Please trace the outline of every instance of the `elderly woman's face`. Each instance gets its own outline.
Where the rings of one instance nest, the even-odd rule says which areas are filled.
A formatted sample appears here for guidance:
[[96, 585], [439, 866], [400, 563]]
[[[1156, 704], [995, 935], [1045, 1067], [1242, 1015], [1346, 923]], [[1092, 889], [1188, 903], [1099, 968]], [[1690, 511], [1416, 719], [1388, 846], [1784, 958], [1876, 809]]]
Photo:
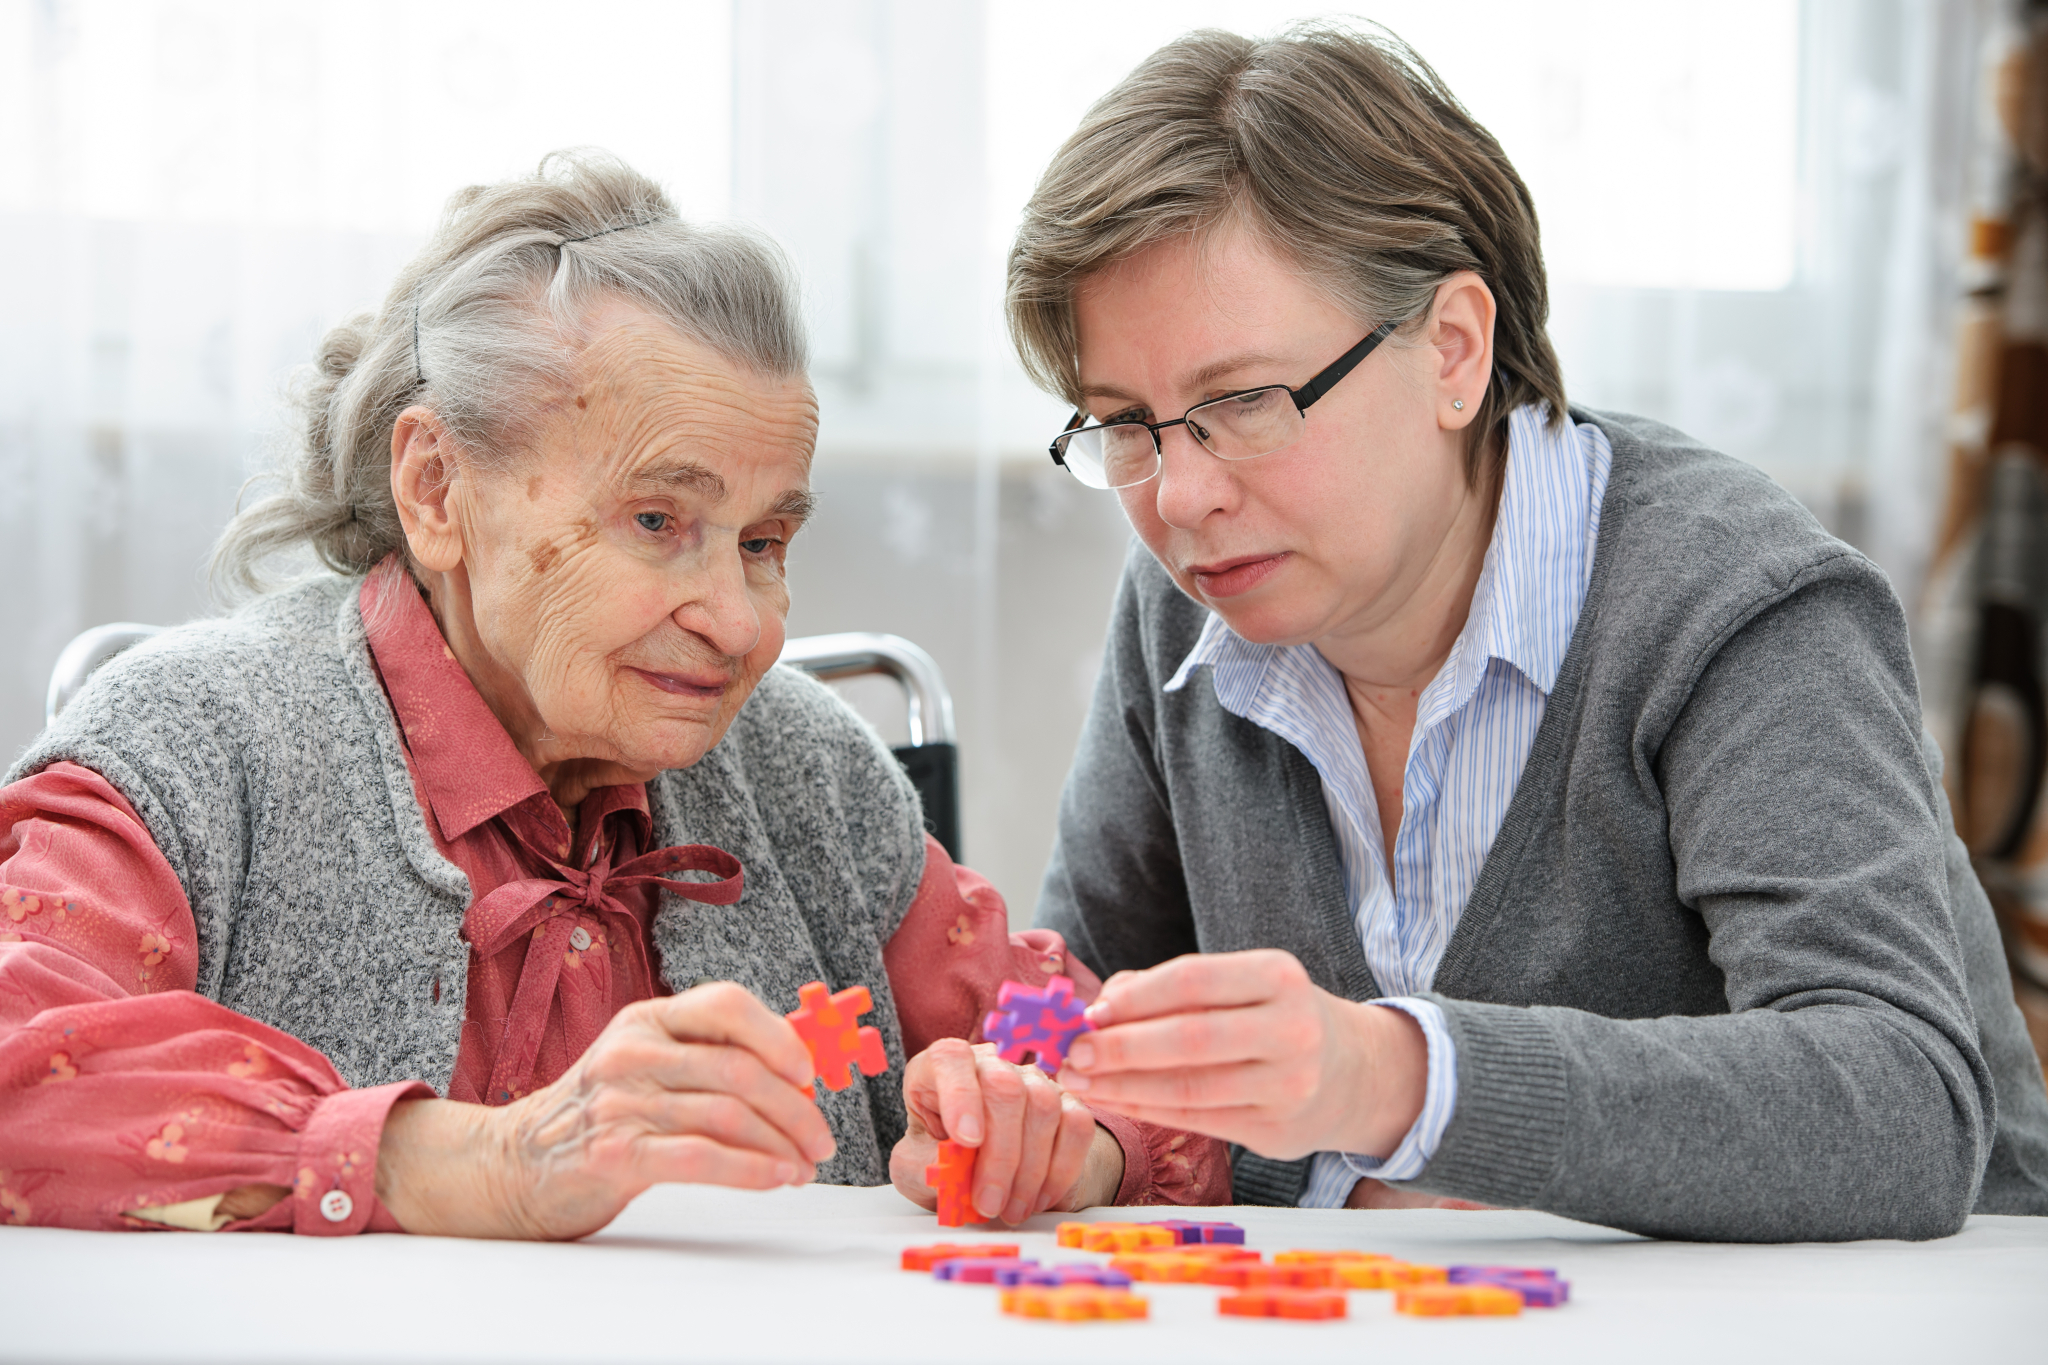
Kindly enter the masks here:
[[816, 404], [805, 381], [762, 379], [631, 308], [620, 307], [597, 319], [569, 391], [552, 401], [529, 452], [504, 475], [473, 480], [459, 515], [475, 640], [485, 659], [464, 661], [507, 727], [543, 757], [606, 760], [644, 775], [693, 763], [717, 743], [782, 646], [788, 602], [785, 550], [809, 511], [808, 476], [816, 429]]

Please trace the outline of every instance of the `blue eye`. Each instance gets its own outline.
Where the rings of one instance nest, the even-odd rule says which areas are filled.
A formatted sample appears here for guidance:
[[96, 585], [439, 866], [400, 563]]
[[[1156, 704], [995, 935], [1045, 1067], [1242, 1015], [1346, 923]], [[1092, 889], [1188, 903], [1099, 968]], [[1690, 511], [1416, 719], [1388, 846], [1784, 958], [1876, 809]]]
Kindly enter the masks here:
[[748, 553], [757, 555], [767, 553], [775, 541], [771, 538], [757, 538], [740, 542], [740, 547]]
[[636, 514], [634, 519], [643, 529], [651, 533], [658, 533], [665, 529], [670, 520], [669, 515], [665, 513], [649, 511]]

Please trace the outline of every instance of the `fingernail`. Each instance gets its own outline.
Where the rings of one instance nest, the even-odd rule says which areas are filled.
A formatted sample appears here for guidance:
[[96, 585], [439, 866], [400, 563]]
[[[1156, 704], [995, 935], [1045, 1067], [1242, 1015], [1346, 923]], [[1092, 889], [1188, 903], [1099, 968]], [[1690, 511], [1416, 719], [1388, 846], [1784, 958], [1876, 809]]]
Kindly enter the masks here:
[[1090, 1084], [1089, 1078], [1068, 1068], [1063, 1070], [1058, 1078], [1060, 1082], [1068, 1091], [1077, 1093], [1088, 1091]]
[[1013, 1200], [1004, 1210], [1004, 1221], [1014, 1225], [1023, 1221], [1028, 1215], [1028, 1208], [1023, 1200]]
[[1083, 1013], [1085, 1018], [1091, 1023], [1101, 1026], [1108, 1022], [1109, 1016], [1108, 1006], [1099, 1001], [1088, 1006]]
[[1078, 1039], [1069, 1046], [1066, 1055], [1066, 1059], [1069, 1065], [1086, 1069], [1094, 1064], [1096, 1060], [1093, 1044], [1084, 1039]]
[[969, 1116], [963, 1118], [957, 1126], [957, 1139], [970, 1146], [979, 1145], [983, 1137], [981, 1124], [978, 1117]]
[[976, 1200], [977, 1209], [987, 1218], [994, 1219], [1003, 1207], [1003, 1191], [999, 1186], [991, 1184], [984, 1187], [979, 1193]]
[[798, 1184], [799, 1169], [791, 1164], [785, 1162], [777, 1164], [776, 1171], [779, 1183], [786, 1185]]

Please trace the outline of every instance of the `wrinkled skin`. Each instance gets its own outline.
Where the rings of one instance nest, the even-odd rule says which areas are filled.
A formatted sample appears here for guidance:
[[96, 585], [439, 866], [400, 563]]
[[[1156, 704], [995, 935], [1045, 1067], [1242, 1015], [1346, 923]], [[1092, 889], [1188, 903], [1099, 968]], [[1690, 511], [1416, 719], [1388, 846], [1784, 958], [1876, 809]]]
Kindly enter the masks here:
[[[587, 792], [693, 764], [718, 742], [783, 645], [788, 600], [784, 554], [807, 514], [817, 406], [805, 381], [760, 376], [690, 341], [633, 307], [615, 303], [589, 316], [568, 389], [540, 396], [541, 411], [520, 448], [485, 462], [459, 446], [428, 406], [409, 408], [394, 425], [392, 484], [412, 560], [450, 649], [572, 823]], [[650, 1183], [681, 1180], [758, 1188], [809, 1181], [835, 1145], [812, 1094], [810, 1056], [788, 1021], [727, 982], [627, 1007], [557, 1082], [500, 1109], [423, 1099], [395, 1105], [381, 1139], [377, 1195], [408, 1231], [487, 1237], [569, 1238], [600, 1229]], [[273, 1186], [233, 1192], [224, 1210], [247, 1217], [285, 1192]]]

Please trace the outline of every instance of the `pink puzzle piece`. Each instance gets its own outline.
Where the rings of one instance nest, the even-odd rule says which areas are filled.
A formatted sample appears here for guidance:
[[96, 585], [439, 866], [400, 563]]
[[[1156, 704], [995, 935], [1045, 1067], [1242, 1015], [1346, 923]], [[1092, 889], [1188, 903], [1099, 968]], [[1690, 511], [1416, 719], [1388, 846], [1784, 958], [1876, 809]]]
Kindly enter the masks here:
[[1011, 980], [1000, 987], [997, 1010], [989, 1012], [982, 1023], [985, 1040], [997, 1044], [999, 1057], [1021, 1066], [1028, 1058], [1049, 1074], [1057, 1074], [1064, 1061], [1066, 1051], [1075, 1037], [1095, 1027], [1083, 1016], [1084, 1005], [1073, 998], [1073, 982], [1065, 976], [1053, 976], [1044, 988], [1033, 988]]
[[888, 1062], [879, 1030], [856, 1025], [858, 1016], [872, 1009], [871, 994], [865, 986], [854, 986], [831, 995], [823, 982], [811, 982], [799, 988], [800, 1008], [786, 1015], [810, 1051], [817, 1077], [830, 1091], [844, 1090], [851, 1082], [850, 1067], [857, 1067], [864, 1075], [874, 1076], [885, 1070]]

